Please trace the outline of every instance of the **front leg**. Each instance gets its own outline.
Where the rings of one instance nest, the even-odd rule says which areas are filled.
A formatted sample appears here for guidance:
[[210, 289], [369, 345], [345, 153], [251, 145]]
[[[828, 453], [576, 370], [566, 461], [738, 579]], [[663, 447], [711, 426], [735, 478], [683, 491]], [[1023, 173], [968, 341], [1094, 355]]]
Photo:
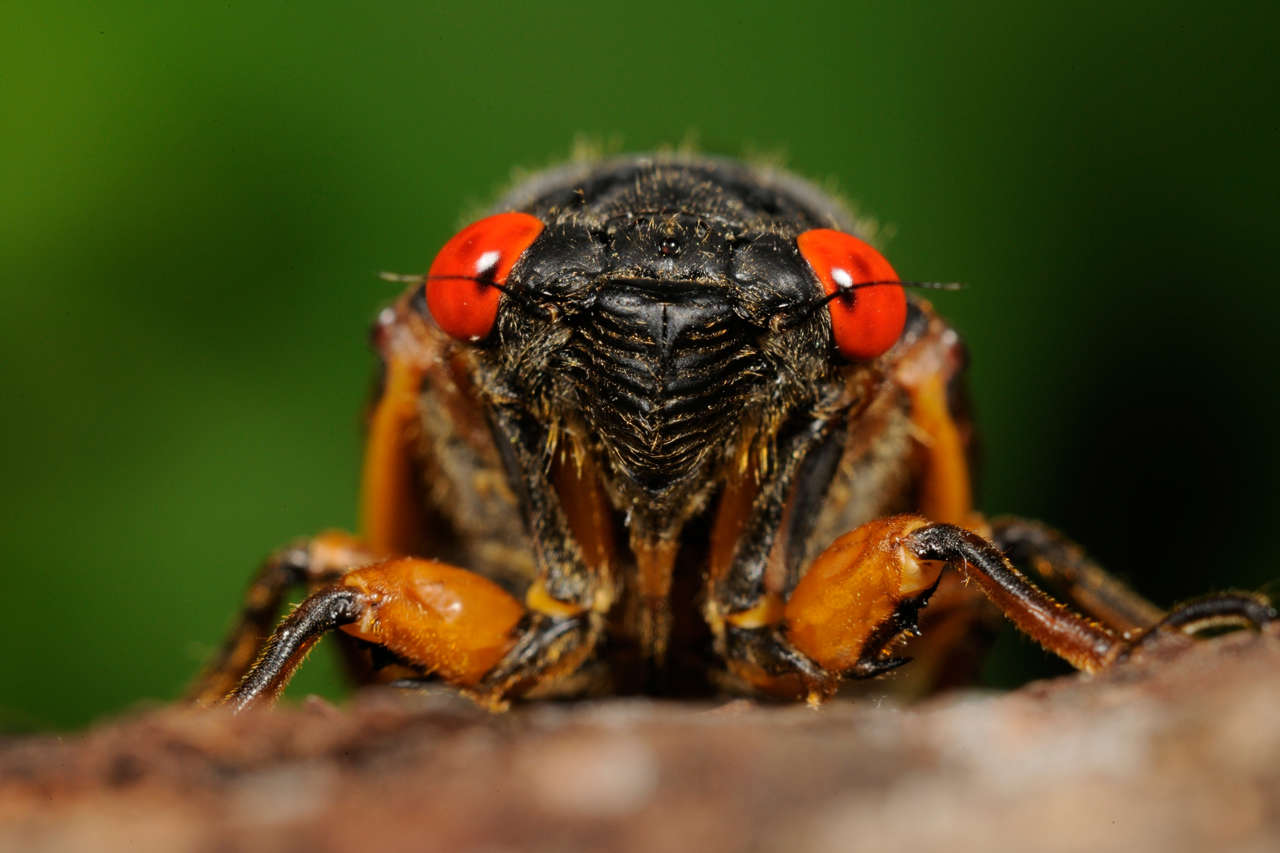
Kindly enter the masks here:
[[288, 595], [297, 588], [311, 588], [331, 582], [354, 568], [374, 562], [378, 557], [367, 545], [349, 534], [337, 531], [330, 531], [309, 539], [298, 541], [273, 553], [260, 567], [246, 590], [238, 619], [218, 651], [187, 690], [187, 699], [198, 704], [210, 704], [220, 700], [241, 681], [270, 634]]
[[1160, 638], [1225, 625], [1259, 626], [1280, 618], [1272, 604], [1252, 595], [1228, 594], [1201, 599], [1178, 608], [1145, 632], [1121, 633], [1056, 601], [1021, 574], [991, 542], [959, 526], [933, 523], [919, 516], [900, 516], [868, 523], [839, 538], [817, 558], [789, 597], [776, 624], [753, 629], [751, 643], [738, 646], [753, 651], [753, 659], [730, 661], [737, 673], [768, 692], [788, 692], [800, 687], [813, 703], [833, 694], [843, 676], [867, 677], [907, 662], [892, 653], [897, 641], [918, 631], [917, 612], [926, 604], [945, 568], [952, 568], [982, 591], [1018, 628], [1046, 649], [1086, 673], [1101, 670]]
[[381, 562], [346, 573], [336, 583], [309, 596], [274, 631], [251, 668], [225, 702], [236, 710], [277, 697], [316, 641], [334, 629], [379, 646], [422, 675], [435, 675], [493, 710], [504, 708], [507, 700], [543, 680], [576, 668], [594, 646], [599, 630], [598, 619], [586, 610], [551, 614], [527, 607], [492, 581], [474, 573], [431, 560], [401, 558]]
[[989, 524], [990, 540], [1018, 567], [1027, 570], [1081, 610], [1119, 631], [1141, 630], [1157, 623], [1165, 616], [1164, 612], [1093, 561], [1079, 545], [1043, 523], [1017, 517], [1006, 516], [992, 519]]
[[525, 494], [527, 521], [540, 571], [525, 590], [523, 603], [487, 577], [436, 561], [409, 557], [386, 560], [344, 574], [337, 582], [306, 599], [271, 635], [256, 662], [226, 701], [237, 709], [277, 696], [315, 642], [334, 629], [379, 646], [413, 670], [440, 678], [491, 709], [502, 709], [509, 699], [539, 687], [546, 688], [577, 669], [595, 647], [613, 597], [608, 570], [613, 544], [594, 521], [605, 516], [606, 506], [590, 463], [576, 464], [567, 448], [555, 454], [548, 473], [527, 448], [542, 443], [520, 440], [519, 425], [498, 415], [495, 419], [510, 464]]

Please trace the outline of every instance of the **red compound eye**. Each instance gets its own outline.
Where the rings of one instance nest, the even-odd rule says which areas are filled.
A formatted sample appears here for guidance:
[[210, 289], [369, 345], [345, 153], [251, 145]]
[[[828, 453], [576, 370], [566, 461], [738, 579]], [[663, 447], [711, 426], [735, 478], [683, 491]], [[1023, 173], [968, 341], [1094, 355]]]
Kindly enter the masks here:
[[834, 341], [839, 351], [849, 360], [865, 360], [875, 358], [890, 348], [902, 334], [906, 318], [906, 298], [902, 287], [896, 284], [859, 286], [869, 282], [898, 282], [898, 276], [883, 256], [863, 241], [846, 233], [828, 229], [812, 229], [797, 236], [797, 246], [831, 298], [827, 304], [831, 317]]
[[491, 332], [496, 319], [502, 288], [511, 269], [543, 229], [543, 222], [526, 213], [511, 212], [491, 216], [465, 227], [445, 244], [436, 257], [427, 274], [425, 288], [428, 309], [440, 328], [452, 337], [467, 341], [480, 341]]

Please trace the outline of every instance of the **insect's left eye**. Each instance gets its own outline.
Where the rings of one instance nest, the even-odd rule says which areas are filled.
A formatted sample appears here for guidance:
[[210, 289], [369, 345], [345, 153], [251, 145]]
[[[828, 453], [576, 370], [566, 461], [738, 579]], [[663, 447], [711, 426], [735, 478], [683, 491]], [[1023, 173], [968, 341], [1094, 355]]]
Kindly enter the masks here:
[[543, 223], [531, 214], [510, 212], [490, 216], [465, 227], [446, 243], [437, 255], [427, 274], [425, 285], [427, 306], [434, 320], [444, 332], [457, 339], [474, 342], [488, 337], [495, 323], [503, 287], [512, 268], [544, 228]]
[[[896, 273], [882, 255], [862, 240], [842, 232], [829, 229], [812, 229], [797, 236], [797, 247], [819, 280], [829, 298], [827, 306], [831, 316], [834, 343], [842, 355], [851, 360], [865, 360], [875, 358], [892, 347], [902, 333], [906, 318], [906, 298]], [[867, 284], [874, 282], [893, 282], [889, 284]]]

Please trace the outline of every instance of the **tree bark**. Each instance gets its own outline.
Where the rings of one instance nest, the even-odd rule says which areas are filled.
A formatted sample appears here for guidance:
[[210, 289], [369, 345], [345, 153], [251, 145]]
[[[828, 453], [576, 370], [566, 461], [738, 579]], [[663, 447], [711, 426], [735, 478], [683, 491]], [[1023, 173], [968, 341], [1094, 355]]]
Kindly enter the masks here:
[[173, 707], [143, 712], [71, 737], [13, 737], [0, 742], [0, 849], [125, 851], [193, 849], [402, 850], [789, 850], [1149, 850], [1280, 850], [1280, 629], [1243, 632], [1187, 646], [1177, 643], [1095, 677], [1073, 676], [1035, 683], [1005, 695], [953, 692], [909, 708], [839, 699], [818, 710], [745, 701], [703, 705], [631, 699], [572, 704], [531, 703], [494, 717], [455, 697], [366, 690], [341, 710], [316, 700], [294, 708], [241, 714]]

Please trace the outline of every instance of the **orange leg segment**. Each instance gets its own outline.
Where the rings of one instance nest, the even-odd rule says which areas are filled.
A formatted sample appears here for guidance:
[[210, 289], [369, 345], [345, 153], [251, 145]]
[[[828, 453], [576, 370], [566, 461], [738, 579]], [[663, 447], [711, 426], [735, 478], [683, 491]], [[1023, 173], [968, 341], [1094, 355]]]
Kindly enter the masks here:
[[386, 562], [349, 573], [338, 586], [357, 591], [364, 606], [359, 620], [341, 627], [344, 632], [384, 647], [413, 664], [449, 682], [463, 686], [476, 686], [514, 645], [513, 630], [525, 612], [523, 605], [496, 584], [477, 574], [429, 560], [406, 558]]
[[[866, 524], [838, 538], [817, 557], [786, 603], [784, 613], [785, 635], [792, 645], [826, 670], [843, 673], [854, 669], [866, 656], [868, 641], [892, 618], [901, 603], [929, 591], [937, 582], [942, 567], [926, 564], [911, 552], [906, 537], [929, 524], [922, 517], [902, 516]], [[882, 649], [889, 643], [880, 641]]]
[[417, 416], [418, 397], [424, 371], [418, 364], [403, 357], [388, 357], [386, 366], [385, 387], [370, 417], [362, 477], [361, 530], [366, 539], [381, 553], [412, 553], [420, 549], [421, 539], [417, 472], [413, 466], [412, 447]]
[[[255, 663], [226, 701], [236, 710], [277, 696], [315, 643], [326, 633], [336, 629], [381, 646], [424, 674], [434, 674], [459, 688], [478, 688], [486, 676], [517, 643], [516, 627], [526, 613], [524, 606], [495, 583], [468, 571], [429, 560], [402, 558], [381, 562], [347, 573], [335, 584], [312, 595], [278, 626]], [[501, 697], [491, 697], [488, 704], [499, 706]]]
[[1125, 658], [1131, 651], [1173, 634], [1193, 634], [1205, 628], [1224, 625], [1257, 627], [1280, 618], [1272, 604], [1259, 597], [1236, 593], [1214, 596], [1185, 604], [1143, 633], [1124, 634], [1076, 611], [1048, 595], [1017, 570], [993, 543], [971, 531], [954, 525], [932, 523], [920, 516], [899, 516], [869, 523], [842, 537], [820, 555], [792, 593], [786, 605], [781, 637], [788, 650], [802, 655], [821, 669], [818, 677], [807, 671], [804, 680], [811, 702], [833, 693], [841, 675], [874, 675], [906, 661], [889, 656], [893, 645], [903, 636], [917, 633], [916, 615], [937, 586], [942, 562], [978, 588], [1025, 634], [1081, 671], [1095, 672]]
[[[965, 579], [977, 585], [1023, 632], [1079, 669], [1095, 672], [1117, 655], [1121, 638], [1108, 628], [1077, 613], [1048, 596], [1017, 571], [991, 543], [974, 533], [953, 525], [932, 523], [920, 516], [899, 516], [869, 523], [840, 538], [820, 556], [793, 592], [786, 606], [785, 635], [789, 644], [834, 675], [874, 673], [906, 661], [889, 656], [898, 639], [917, 632], [916, 615], [938, 583], [942, 562], [957, 569]], [[816, 686], [822, 693], [833, 691], [835, 682]]]

